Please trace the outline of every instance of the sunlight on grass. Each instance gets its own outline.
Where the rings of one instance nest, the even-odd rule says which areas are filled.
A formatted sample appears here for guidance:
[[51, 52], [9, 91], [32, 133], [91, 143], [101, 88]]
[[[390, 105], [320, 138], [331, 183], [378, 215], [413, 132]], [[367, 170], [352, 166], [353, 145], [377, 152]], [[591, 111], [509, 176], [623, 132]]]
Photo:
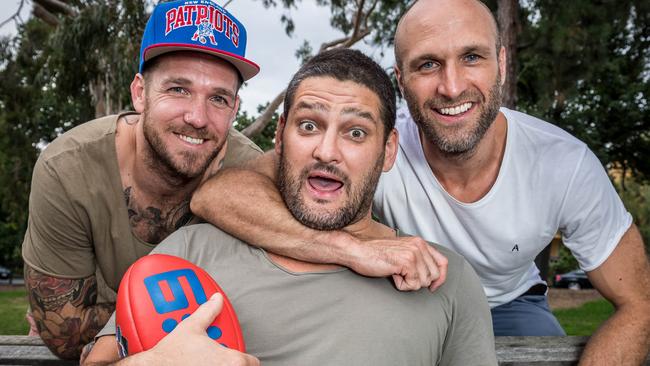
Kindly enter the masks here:
[[556, 310], [552, 312], [558, 319], [568, 336], [591, 336], [596, 330], [614, 311], [613, 306], [606, 300], [596, 300], [585, 304], [577, 308]]
[[28, 302], [26, 296], [26, 292], [24, 288], [8, 291], [0, 291], [0, 335], [27, 335], [29, 328], [28, 324], [25, 318], [25, 314], [28, 306]]

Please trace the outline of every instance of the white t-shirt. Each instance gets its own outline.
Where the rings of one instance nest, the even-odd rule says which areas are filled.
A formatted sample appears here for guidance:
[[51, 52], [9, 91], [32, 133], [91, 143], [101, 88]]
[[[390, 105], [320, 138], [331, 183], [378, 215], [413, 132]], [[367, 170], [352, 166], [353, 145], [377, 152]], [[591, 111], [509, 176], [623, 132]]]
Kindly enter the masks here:
[[417, 128], [405, 106], [398, 111], [396, 127], [399, 132], [399, 151], [394, 168], [382, 175], [374, 200], [374, 213], [385, 223], [402, 231], [448, 247], [465, 256], [480, 277], [491, 307], [506, 303], [516, 298], [536, 283], [543, 283], [533, 259], [550, 243], [557, 231], [561, 232], [564, 243], [573, 253], [584, 271], [594, 270], [607, 259], [632, 222], [632, 216], [626, 210], [600, 162], [585, 144], [554, 125], [516, 111], [501, 109], [507, 120], [507, 136], [505, 152], [497, 179], [490, 191], [478, 201], [468, 204], [460, 202], [447, 193], [433, 174], [425, 159]]

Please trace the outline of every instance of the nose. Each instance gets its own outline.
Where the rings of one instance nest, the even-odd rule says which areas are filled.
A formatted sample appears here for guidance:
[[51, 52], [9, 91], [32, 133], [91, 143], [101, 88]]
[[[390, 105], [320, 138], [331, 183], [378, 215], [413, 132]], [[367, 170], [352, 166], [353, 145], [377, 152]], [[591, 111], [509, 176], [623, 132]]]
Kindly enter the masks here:
[[461, 95], [465, 91], [467, 84], [461, 67], [453, 63], [451, 63], [446, 65], [442, 74], [440, 83], [438, 86], [438, 93], [450, 99], [454, 99]]
[[338, 163], [341, 159], [341, 155], [338, 138], [338, 134], [333, 130], [327, 130], [322, 136], [322, 137], [315, 148], [313, 152], [313, 157], [321, 162], [326, 163]]
[[196, 98], [189, 104], [185, 112], [184, 117], [184, 122], [190, 125], [197, 129], [203, 128], [208, 124], [209, 118], [206, 103]]

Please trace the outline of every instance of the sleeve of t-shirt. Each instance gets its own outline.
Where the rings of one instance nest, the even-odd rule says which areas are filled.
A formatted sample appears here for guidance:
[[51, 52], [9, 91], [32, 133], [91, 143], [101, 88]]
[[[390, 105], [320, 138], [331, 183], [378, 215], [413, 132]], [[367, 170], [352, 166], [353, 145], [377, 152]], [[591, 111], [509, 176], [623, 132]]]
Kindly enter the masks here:
[[[155, 247], [149, 255], [154, 254], [166, 254], [181, 257], [185, 257], [187, 245], [186, 244], [185, 231], [183, 228], [172, 233], [168, 237]], [[95, 340], [102, 336], [115, 335], [116, 333], [115, 312], [114, 312], [102, 330], [95, 336]]]
[[237, 167], [242, 165], [246, 162], [259, 156], [263, 153], [260, 148], [243, 134], [234, 128], [230, 128], [228, 136], [228, 145], [223, 162], [223, 167]]
[[565, 196], [560, 218], [560, 230], [562, 234], [564, 243], [572, 252], [578, 261], [581, 268], [586, 271], [590, 271], [601, 265], [609, 256], [632, 223], [632, 218], [625, 208], [602, 165], [593, 152], [586, 148], [584, 155], [573, 175], [571, 182]]
[[463, 267], [454, 274], [457, 276], [451, 297], [451, 320], [439, 365], [497, 365], [491, 316], [488, 303], [477, 275], [468, 263], [464, 260], [455, 264]]
[[53, 276], [65, 278], [85, 278], [95, 273], [95, 267], [93, 249], [88, 227], [89, 223], [83, 212], [78, 212], [70, 197], [75, 192], [70, 192], [53, 167], [43, 158], [39, 158], [34, 168], [29, 203], [29, 212], [28, 225], [23, 243], [22, 250], [23, 259], [28, 265], [42, 273]]

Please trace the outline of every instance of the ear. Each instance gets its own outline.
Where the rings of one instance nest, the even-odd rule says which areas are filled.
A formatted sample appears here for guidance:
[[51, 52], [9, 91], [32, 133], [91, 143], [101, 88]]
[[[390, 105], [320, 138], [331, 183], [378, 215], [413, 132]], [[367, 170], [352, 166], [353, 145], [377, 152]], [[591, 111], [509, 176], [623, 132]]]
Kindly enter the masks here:
[[133, 106], [136, 112], [143, 113], [145, 106], [146, 95], [145, 94], [145, 84], [144, 77], [139, 73], [135, 75], [135, 76], [130, 86], [131, 97]]
[[282, 147], [282, 139], [283, 133], [286, 123], [286, 121], [284, 117], [284, 113], [283, 112], [280, 116], [277, 127], [275, 133], [275, 145], [274, 149], [277, 156], [280, 156]]
[[398, 66], [397, 65], [393, 66], [396, 77], [396, 78], [401, 95], [404, 95], [403, 89], [403, 85], [401, 72]]
[[503, 86], [506, 80], [507, 76], [506, 68], [507, 66], [507, 55], [505, 47], [502, 46], [499, 51], [499, 69], [501, 77], [501, 86]]
[[383, 164], [382, 171], [385, 172], [389, 171], [392, 167], [395, 161], [397, 155], [399, 138], [397, 130], [395, 128], [390, 132], [387, 140], [385, 146], [384, 162]]

